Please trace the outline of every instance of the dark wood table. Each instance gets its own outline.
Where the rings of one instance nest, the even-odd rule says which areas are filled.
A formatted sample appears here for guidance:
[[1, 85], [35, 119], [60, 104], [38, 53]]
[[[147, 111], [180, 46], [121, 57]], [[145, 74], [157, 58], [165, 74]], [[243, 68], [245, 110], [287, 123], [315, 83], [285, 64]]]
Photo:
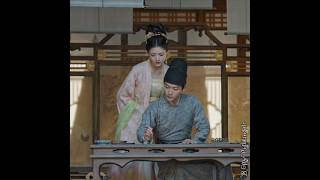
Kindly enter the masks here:
[[167, 161], [173, 159], [179, 161], [202, 160], [215, 160], [219, 162], [225, 166], [231, 163], [237, 163], [241, 165], [242, 172], [240, 173], [246, 174], [246, 180], [250, 180], [250, 150], [247, 145], [224, 143], [214, 143], [212, 144], [117, 144], [95, 145], [91, 145], [92, 153], [90, 157], [93, 161], [93, 172], [94, 180], [99, 180], [100, 178], [99, 174], [101, 166], [106, 163], [119, 165], [120, 167], [124, 167], [128, 163], [132, 161]]

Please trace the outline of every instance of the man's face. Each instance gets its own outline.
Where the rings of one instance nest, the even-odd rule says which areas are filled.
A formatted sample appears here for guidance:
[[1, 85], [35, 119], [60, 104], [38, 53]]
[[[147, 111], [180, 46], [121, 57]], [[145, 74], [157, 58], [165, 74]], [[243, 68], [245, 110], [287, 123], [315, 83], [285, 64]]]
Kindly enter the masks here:
[[170, 102], [170, 104], [176, 105], [178, 101], [179, 97], [183, 90], [181, 86], [172, 84], [167, 82], [165, 82], [164, 85], [166, 99]]

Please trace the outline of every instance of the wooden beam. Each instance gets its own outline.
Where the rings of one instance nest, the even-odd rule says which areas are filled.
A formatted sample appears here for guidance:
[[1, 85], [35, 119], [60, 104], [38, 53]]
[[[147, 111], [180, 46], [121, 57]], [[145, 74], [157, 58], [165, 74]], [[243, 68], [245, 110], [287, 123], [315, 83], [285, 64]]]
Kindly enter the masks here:
[[94, 61], [95, 59], [95, 57], [93, 56], [70, 56], [70, 60], [89, 60]]
[[[222, 50], [222, 47], [216, 46], [197, 46], [187, 45], [189, 46], [174, 45], [168, 44], [168, 47], [169, 51], [172, 50], [181, 50], [179, 49], [188, 50]], [[140, 45], [127, 45], [122, 47], [128, 50], [145, 50], [145, 47]], [[98, 48], [101, 49], [116, 50], [120, 50], [121, 48], [121, 46], [119, 45], [105, 45]]]
[[[99, 60], [99, 64], [101, 65], [108, 66], [132, 66], [141, 62], [145, 60], [143, 59], [139, 60], [129, 60], [124, 61], [112, 60]], [[221, 61], [187, 61], [187, 64], [191, 66], [199, 66], [216, 65], [221, 65], [224, 63]]]
[[214, 42], [219, 46], [223, 46], [223, 43], [212, 34], [209, 30], [205, 30], [205, 34]]
[[218, 65], [220, 66], [224, 63], [221, 61], [187, 61], [187, 64], [191, 66], [205, 66], [214, 65]]
[[82, 49], [80, 47], [70, 46], [70, 51], [80, 50], [79, 51]]
[[224, 44], [224, 46], [226, 46], [228, 48], [250, 48], [250, 44]]
[[94, 74], [95, 73], [91, 71], [89, 72], [70, 72], [70, 76], [93, 76]]
[[227, 61], [250, 61], [250, 58], [248, 57], [244, 57], [232, 56], [228, 56], [226, 60]]
[[98, 44], [98, 46], [102, 46], [115, 35], [113, 34], [107, 34], [106, 37], [103, 38]]
[[226, 72], [226, 75], [229, 76], [250, 76], [250, 72]]
[[[162, 24], [165, 26], [168, 32], [172, 32], [177, 30], [180, 29], [188, 30], [192, 29], [196, 27], [205, 27], [206, 25], [205, 23], [201, 22], [163, 22]], [[139, 31], [141, 29], [146, 30], [147, 25], [154, 22], [134, 22], [134, 28], [135, 32]]]
[[123, 61], [115, 60], [98, 60], [100, 65], [105, 66], [132, 66], [141, 62], [145, 61], [145, 59], [140, 59], [142, 60], [132, 60], [128, 61], [124, 60]]
[[96, 45], [96, 43], [70, 43], [70, 49], [73, 48], [71, 49], [75, 49], [79, 47], [95, 47]]

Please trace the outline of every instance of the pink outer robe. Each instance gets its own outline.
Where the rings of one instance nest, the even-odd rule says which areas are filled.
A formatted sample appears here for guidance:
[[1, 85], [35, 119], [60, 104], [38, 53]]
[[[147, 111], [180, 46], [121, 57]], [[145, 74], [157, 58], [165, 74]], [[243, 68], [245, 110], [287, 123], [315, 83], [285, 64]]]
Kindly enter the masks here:
[[[142, 115], [146, 108], [148, 107], [150, 99], [151, 85], [152, 78], [151, 73], [151, 65], [149, 60], [146, 60], [132, 67], [132, 69], [129, 73], [125, 80], [122, 84], [117, 94], [117, 104], [118, 112], [120, 112], [130, 100], [135, 101], [138, 105], [136, 109], [133, 113], [131, 118], [128, 123], [127, 127], [123, 129], [120, 136], [120, 140], [123, 141], [138, 143], [136, 132], [140, 124]], [[169, 66], [165, 64], [162, 65], [163, 70], [163, 76], [164, 76], [169, 67]]]
[[[137, 139], [137, 130], [140, 124], [142, 115], [146, 108], [148, 107], [150, 99], [151, 85], [152, 78], [151, 71], [151, 67], [149, 59], [134, 66], [122, 84], [117, 94], [117, 106], [119, 114], [123, 110], [129, 101], [133, 100], [138, 104], [131, 117], [128, 122], [128, 124], [121, 132], [120, 141], [124, 141], [138, 143], [140, 142]], [[114, 165], [111, 169], [110, 173], [110, 180], [155, 180], [156, 177], [152, 162], [147, 162], [133, 161], [128, 164], [123, 168]], [[163, 77], [166, 72], [168, 68], [167, 64], [163, 64]]]

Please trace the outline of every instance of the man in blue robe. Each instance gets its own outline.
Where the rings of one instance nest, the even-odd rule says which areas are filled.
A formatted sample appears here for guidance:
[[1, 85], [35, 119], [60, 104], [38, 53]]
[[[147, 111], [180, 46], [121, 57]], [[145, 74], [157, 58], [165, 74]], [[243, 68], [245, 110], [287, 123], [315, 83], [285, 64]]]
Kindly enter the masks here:
[[[190, 144], [205, 143], [209, 133], [210, 126], [201, 104], [197, 98], [191, 95], [182, 94], [183, 88], [185, 87], [187, 75], [187, 65], [184, 59], [176, 58], [172, 62], [164, 78], [164, 88], [165, 94], [156, 101], [152, 102], [143, 114], [141, 123], [137, 131], [137, 137], [140, 143], [144, 143], [152, 141], [161, 144]], [[184, 179], [188, 180], [205, 179], [215, 179], [220, 180], [221, 178], [225, 179], [223, 173], [217, 174], [222, 167], [208, 161], [201, 161], [183, 162], [173, 160], [166, 162], [158, 162], [159, 171], [157, 176], [158, 180]], [[196, 128], [196, 132], [192, 137], [192, 129]]]

